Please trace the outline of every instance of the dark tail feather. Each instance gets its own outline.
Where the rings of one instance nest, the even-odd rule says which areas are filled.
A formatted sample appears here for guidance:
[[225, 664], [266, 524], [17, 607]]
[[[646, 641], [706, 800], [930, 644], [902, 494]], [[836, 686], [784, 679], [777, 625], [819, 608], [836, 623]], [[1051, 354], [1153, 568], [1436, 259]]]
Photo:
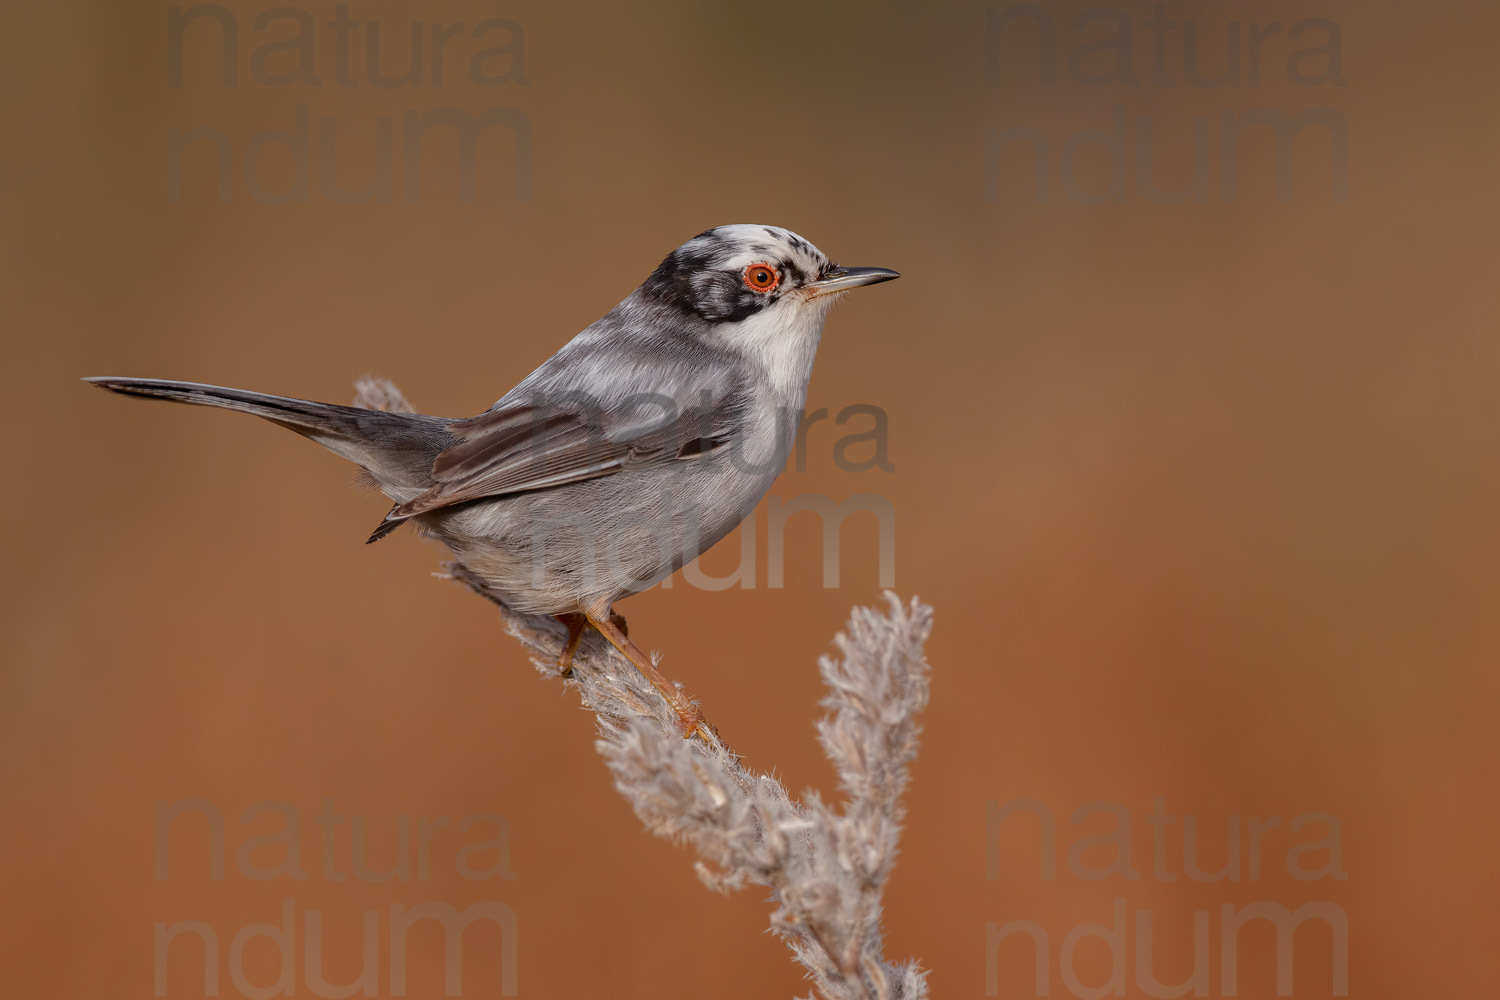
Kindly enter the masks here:
[[452, 443], [448, 418], [337, 405], [205, 384], [169, 380], [91, 376], [84, 381], [121, 394], [220, 408], [254, 415], [294, 431], [371, 471], [380, 481], [423, 490], [431, 485], [431, 466], [437, 454]]
[[407, 522], [408, 518], [400, 517], [393, 518], [392, 514], [399, 508], [398, 504], [376, 528], [366, 540], [366, 544], [371, 544], [384, 538]]
[[89, 377], [84, 381], [121, 394], [217, 407], [255, 415], [301, 433], [355, 439], [359, 431], [358, 416], [365, 412], [354, 408], [205, 384], [155, 379], [105, 377]]

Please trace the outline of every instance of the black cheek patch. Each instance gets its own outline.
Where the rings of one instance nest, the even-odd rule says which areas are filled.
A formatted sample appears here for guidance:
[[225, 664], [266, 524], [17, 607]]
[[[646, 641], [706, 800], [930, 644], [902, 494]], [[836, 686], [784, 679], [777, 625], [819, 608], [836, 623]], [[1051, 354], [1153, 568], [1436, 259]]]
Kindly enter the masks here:
[[768, 305], [773, 295], [752, 291], [743, 284], [742, 276], [737, 272], [712, 271], [700, 275], [694, 283], [694, 311], [710, 322], [737, 322], [750, 317]]
[[723, 260], [748, 249], [774, 265], [781, 274], [781, 289], [796, 285], [805, 279], [804, 271], [793, 264], [780, 262], [782, 237], [767, 229], [779, 243], [769, 246], [744, 246], [720, 238], [711, 230], [668, 256], [645, 282], [642, 290], [649, 296], [686, 314], [696, 315], [712, 323], [736, 322], [749, 318], [779, 298], [781, 291], [758, 292], [745, 285], [743, 271], [722, 271]]

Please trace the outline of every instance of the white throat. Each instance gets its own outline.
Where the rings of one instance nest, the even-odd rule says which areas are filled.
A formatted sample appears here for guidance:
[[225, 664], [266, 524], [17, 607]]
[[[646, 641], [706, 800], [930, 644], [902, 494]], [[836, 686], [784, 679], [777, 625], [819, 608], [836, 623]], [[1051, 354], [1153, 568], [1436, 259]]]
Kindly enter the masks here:
[[738, 323], [725, 325], [722, 334], [763, 371], [781, 406], [800, 409], [804, 401], [823, 326], [834, 296], [826, 296], [812, 301], [797, 303], [795, 308], [773, 308], [764, 310]]

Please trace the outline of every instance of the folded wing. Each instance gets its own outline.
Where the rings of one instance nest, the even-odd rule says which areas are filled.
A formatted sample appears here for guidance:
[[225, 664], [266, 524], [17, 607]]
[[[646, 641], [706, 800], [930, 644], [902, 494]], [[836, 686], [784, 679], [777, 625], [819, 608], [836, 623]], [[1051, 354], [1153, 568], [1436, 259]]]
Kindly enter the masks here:
[[556, 487], [663, 462], [699, 460], [734, 443], [744, 409], [740, 392], [704, 394], [686, 404], [661, 395], [644, 395], [607, 407], [577, 403], [549, 406], [503, 402], [484, 414], [447, 425], [456, 441], [437, 455], [432, 468], [433, 486], [414, 500], [394, 506], [369, 539], [372, 543], [413, 517], [470, 501]]

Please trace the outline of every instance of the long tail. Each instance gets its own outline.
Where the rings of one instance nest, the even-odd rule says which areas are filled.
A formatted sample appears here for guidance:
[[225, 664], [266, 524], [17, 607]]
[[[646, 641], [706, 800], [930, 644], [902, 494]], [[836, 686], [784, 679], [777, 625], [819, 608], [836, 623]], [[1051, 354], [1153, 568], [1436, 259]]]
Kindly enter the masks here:
[[436, 454], [453, 442], [446, 418], [416, 414], [390, 412], [337, 405], [218, 386], [169, 380], [113, 377], [91, 377], [83, 380], [116, 393], [221, 408], [255, 415], [289, 429], [368, 469], [388, 492], [393, 488], [399, 492], [425, 489], [432, 484], [431, 467]]

